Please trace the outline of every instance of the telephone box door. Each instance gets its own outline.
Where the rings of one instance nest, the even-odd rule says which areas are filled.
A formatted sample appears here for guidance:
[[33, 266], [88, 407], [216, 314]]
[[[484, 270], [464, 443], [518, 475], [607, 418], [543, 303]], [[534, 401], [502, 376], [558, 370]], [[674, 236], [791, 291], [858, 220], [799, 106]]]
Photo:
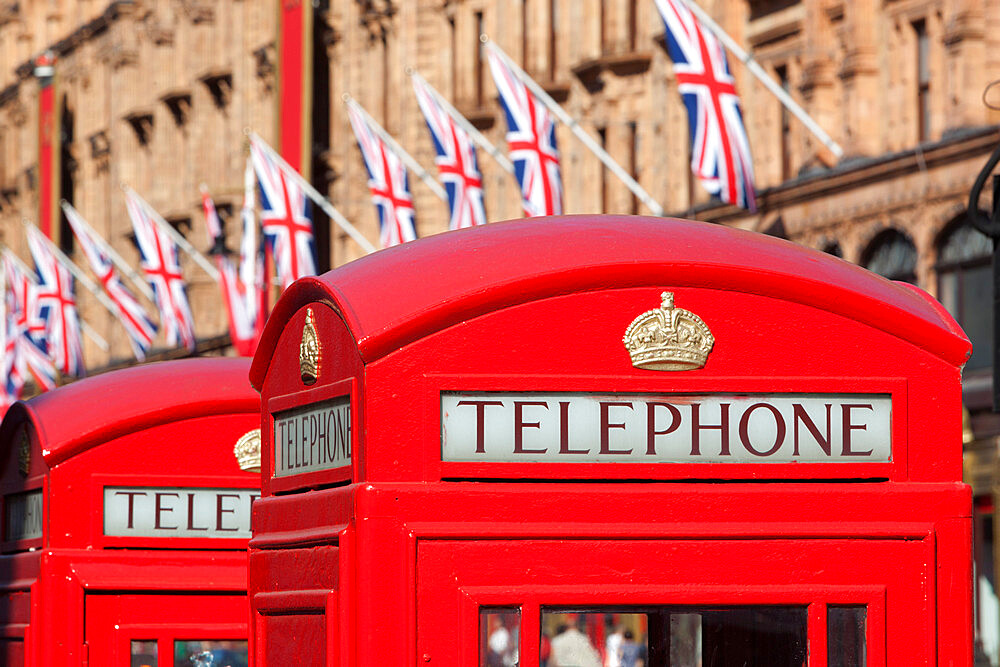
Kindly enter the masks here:
[[247, 601], [244, 595], [140, 594], [86, 594], [85, 605], [86, 613], [85, 628], [89, 664], [117, 667], [247, 667]]
[[559, 664], [557, 652], [569, 649], [574, 664], [599, 665], [615, 653], [609, 664], [669, 667], [743, 664], [797, 667], [886, 665], [887, 650], [898, 664], [935, 664], [933, 538], [918, 539], [819, 539], [533, 540], [497, 541], [431, 540], [418, 542], [417, 597], [417, 663], [474, 665], [515, 664], [530, 667]]

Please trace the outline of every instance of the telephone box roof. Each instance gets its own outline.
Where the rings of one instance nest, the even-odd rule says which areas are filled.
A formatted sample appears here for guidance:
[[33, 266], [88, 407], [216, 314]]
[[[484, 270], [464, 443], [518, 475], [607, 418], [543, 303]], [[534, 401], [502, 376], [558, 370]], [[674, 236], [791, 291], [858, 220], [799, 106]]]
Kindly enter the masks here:
[[45, 462], [51, 467], [101, 443], [124, 434], [179, 420], [204, 416], [259, 412], [259, 398], [248, 382], [249, 361], [244, 358], [202, 358], [162, 362], [136, 366], [83, 379], [13, 405], [0, 425], [0, 442], [6, 442], [12, 435], [11, 430], [24, 421], [30, 422], [38, 434]]
[[319, 276], [298, 280], [285, 292], [269, 319], [250, 372], [251, 383], [259, 389], [285, 322], [302, 306], [316, 301], [332, 304], [355, 337], [361, 358], [368, 363], [426, 335], [484, 313], [547, 297], [583, 291], [647, 286], [698, 287], [753, 293], [815, 307], [859, 321], [913, 343], [955, 365], [963, 365], [971, 349], [967, 338], [944, 308], [916, 287], [888, 280], [838, 258], [773, 237], [707, 223], [663, 218], [596, 215], [579, 215], [504, 222], [439, 234], [374, 253]]

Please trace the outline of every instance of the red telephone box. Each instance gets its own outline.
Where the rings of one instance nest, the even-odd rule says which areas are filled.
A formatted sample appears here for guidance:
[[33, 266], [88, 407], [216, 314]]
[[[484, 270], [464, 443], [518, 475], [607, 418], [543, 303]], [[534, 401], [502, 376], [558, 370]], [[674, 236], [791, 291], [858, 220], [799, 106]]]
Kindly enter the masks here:
[[922, 291], [784, 241], [718, 226], [669, 219], [581, 216], [504, 223], [439, 235], [375, 254], [292, 286], [276, 305], [250, 373], [262, 399], [262, 499], [255, 505], [250, 546], [251, 658], [253, 665], [600, 665], [807, 665], [971, 665], [970, 492], [961, 482], [960, 374], [970, 343], [947, 313]]
[[250, 534], [250, 504], [259, 493], [259, 400], [247, 381], [249, 363], [236, 359], [198, 359], [146, 365], [87, 378], [11, 407], [0, 426], [0, 484], [2, 528], [0, 567], [0, 661], [3, 665], [148, 667], [247, 665], [246, 545]]

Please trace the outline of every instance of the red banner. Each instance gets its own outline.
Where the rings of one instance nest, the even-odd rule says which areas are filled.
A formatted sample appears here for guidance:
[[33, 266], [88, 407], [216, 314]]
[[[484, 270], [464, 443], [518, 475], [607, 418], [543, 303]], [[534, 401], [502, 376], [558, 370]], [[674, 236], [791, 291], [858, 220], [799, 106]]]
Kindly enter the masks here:
[[58, 229], [58, 201], [60, 169], [59, 111], [56, 100], [56, 88], [54, 80], [54, 56], [49, 52], [38, 57], [35, 64], [35, 74], [40, 86], [39, 99], [39, 150], [38, 161], [39, 203], [38, 226], [48, 238], [53, 238], [53, 231]]
[[311, 3], [300, 0], [284, 0], [281, 4], [280, 27], [278, 112], [279, 134], [278, 149], [283, 158], [294, 168], [308, 178], [310, 164], [309, 147], [309, 134], [311, 53], [312, 39], [311, 29], [312, 13]]

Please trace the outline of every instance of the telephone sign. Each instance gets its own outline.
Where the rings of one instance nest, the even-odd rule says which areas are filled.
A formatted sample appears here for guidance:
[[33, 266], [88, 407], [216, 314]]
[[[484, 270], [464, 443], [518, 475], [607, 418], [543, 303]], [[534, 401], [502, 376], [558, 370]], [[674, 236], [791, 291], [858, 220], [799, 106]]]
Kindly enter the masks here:
[[891, 397], [866, 395], [712, 395], [697, 396], [564, 393], [560, 394], [524, 393], [466, 394], [446, 391], [441, 398], [443, 461], [654, 462], [711, 462], [756, 463], [807, 461], [867, 461], [889, 462], [891, 458]]

